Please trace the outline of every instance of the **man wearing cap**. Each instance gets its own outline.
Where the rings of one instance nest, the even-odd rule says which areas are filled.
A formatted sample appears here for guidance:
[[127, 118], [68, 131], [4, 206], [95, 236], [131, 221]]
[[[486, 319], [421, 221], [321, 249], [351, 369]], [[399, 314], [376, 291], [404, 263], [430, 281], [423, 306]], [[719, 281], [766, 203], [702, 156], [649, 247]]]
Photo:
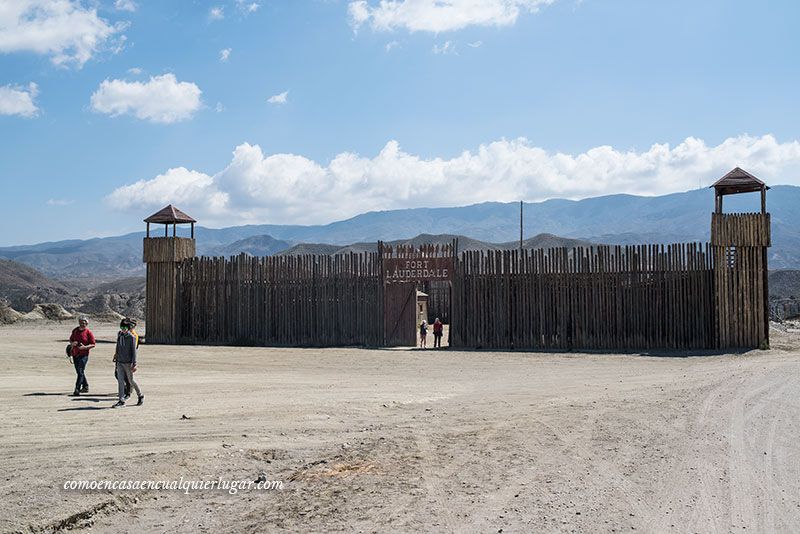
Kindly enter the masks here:
[[89, 389], [87, 380], [85, 374], [85, 369], [88, 363], [89, 351], [95, 347], [95, 338], [92, 332], [88, 328], [88, 318], [85, 316], [79, 316], [79, 325], [72, 332], [69, 340], [72, 347], [71, 352], [72, 357], [77, 376], [75, 388], [72, 396], [78, 396], [82, 393], [88, 393]]

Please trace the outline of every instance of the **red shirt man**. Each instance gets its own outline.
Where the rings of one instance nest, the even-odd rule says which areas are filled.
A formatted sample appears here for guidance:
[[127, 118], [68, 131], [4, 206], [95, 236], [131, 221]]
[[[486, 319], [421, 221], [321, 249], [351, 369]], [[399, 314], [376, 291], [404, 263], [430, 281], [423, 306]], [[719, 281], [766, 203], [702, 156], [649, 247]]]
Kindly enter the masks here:
[[95, 338], [93, 334], [87, 327], [88, 322], [81, 322], [80, 326], [76, 327], [72, 332], [69, 341], [73, 343], [72, 352], [72, 357], [81, 356], [88, 356], [91, 348], [94, 348], [95, 344]]
[[75, 388], [72, 396], [77, 396], [81, 393], [88, 393], [89, 389], [88, 382], [85, 375], [85, 369], [88, 362], [89, 351], [95, 347], [95, 338], [92, 332], [88, 328], [88, 318], [82, 315], [79, 319], [79, 326], [72, 331], [70, 338], [70, 342], [72, 346], [71, 352], [77, 376]]

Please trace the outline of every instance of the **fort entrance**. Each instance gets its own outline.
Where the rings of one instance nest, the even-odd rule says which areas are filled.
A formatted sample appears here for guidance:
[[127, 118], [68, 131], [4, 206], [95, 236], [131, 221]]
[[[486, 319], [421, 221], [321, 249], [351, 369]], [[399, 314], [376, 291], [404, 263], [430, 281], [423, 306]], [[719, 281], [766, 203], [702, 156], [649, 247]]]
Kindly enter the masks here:
[[417, 346], [418, 326], [423, 319], [431, 325], [433, 321], [428, 312], [428, 303], [427, 299], [422, 303], [418, 297], [422, 289], [431, 283], [436, 283], [438, 292], [443, 286], [447, 292], [445, 296], [438, 295], [436, 313], [440, 314], [446, 308], [448, 312], [446, 317], [450, 316], [452, 278], [456, 261], [457, 241], [443, 245], [393, 246], [379, 242], [379, 254], [381, 258], [384, 293], [384, 346]]

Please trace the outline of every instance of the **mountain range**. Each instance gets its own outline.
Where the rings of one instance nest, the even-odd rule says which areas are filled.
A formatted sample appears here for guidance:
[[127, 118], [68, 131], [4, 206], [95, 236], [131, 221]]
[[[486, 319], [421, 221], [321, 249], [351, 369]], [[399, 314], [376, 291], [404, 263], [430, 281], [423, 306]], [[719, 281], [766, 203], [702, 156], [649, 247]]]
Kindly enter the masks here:
[[[470, 239], [503, 248], [503, 243], [519, 243], [519, 203], [488, 202], [469, 206], [446, 208], [417, 208], [363, 213], [352, 218], [323, 225], [248, 225], [216, 229], [196, 227], [198, 255], [233, 255], [243, 252], [255, 255], [298, 253], [334, 253], [352, 250], [373, 250], [377, 241], [413, 240], [438, 238], [446, 240], [458, 235], [461, 251], [471, 248]], [[560, 199], [524, 204], [524, 235], [542, 240], [542, 234], [550, 235], [555, 245], [562, 238], [609, 244], [664, 243], [709, 240], [710, 216], [713, 206], [713, 190], [701, 189], [660, 196], [611, 195], [574, 201]], [[139, 275], [145, 271], [140, 257], [144, 231], [120, 236], [82, 240], [71, 240], [0, 248], [0, 256], [34, 267], [46, 275], [57, 279], [108, 278]], [[800, 268], [800, 186], [775, 186], [767, 194], [768, 211], [772, 214], [772, 247], [769, 254], [770, 269]], [[756, 193], [725, 197], [725, 212], [752, 212], [761, 208]]]

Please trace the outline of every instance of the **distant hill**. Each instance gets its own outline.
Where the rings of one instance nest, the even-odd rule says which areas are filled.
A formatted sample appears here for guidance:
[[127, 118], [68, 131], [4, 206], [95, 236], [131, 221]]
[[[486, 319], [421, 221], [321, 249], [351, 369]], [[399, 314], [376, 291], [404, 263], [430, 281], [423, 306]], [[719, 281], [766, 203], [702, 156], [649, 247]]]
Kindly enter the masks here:
[[800, 317], [800, 270], [778, 270], [769, 273], [769, 289], [771, 318], [781, 320]]
[[90, 288], [87, 292], [98, 294], [120, 293], [125, 294], [145, 294], [146, 279], [143, 275], [142, 277], [133, 277], [117, 279], [111, 281], [98, 284]]
[[0, 259], [0, 301], [17, 309], [22, 309], [26, 311], [38, 302], [56, 302], [61, 304], [74, 302], [72, 291], [62, 283], [48, 278], [38, 271], [26, 265], [13, 261]]
[[306, 243], [300, 243], [291, 247], [276, 254], [276, 255], [281, 256], [304, 255], [332, 255], [342, 248], [341, 246], [337, 245], [324, 244]]
[[14, 260], [32, 267], [49, 277], [62, 279], [75, 278], [113, 279], [121, 276], [125, 277], [139, 274], [144, 275], [145, 269], [142, 260], [142, 232], [115, 237], [65, 241], [24, 246], [4, 247], [0, 249], [0, 257]]
[[285, 241], [278, 240], [268, 235], [257, 235], [242, 239], [226, 245], [211, 247], [206, 250], [205, 255], [222, 256], [232, 256], [244, 253], [254, 256], [270, 256], [281, 252], [291, 247], [291, 244]]
[[768, 281], [769, 283], [769, 292], [771, 297], [782, 298], [793, 298], [800, 301], [800, 270], [779, 270], [770, 272]]
[[35, 269], [23, 264], [13, 261], [0, 259], [0, 288], [6, 291], [14, 290], [27, 291], [39, 289], [48, 289], [56, 291], [67, 291], [66, 287], [61, 283], [48, 278]]
[[[458, 240], [458, 252], [471, 251], [503, 250], [518, 249], [520, 245], [519, 241], [502, 243], [490, 243], [463, 236], [448, 234], [439, 235], [421, 234], [413, 238], [390, 241], [385, 243], [392, 246], [403, 245], [412, 245], [417, 246], [425, 244], [444, 245], [452, 243], [454, 239]], [[300, 244], [280, 252], [278, 255], [324, 254], [328, 255], [370, 252], [378, 252], [377, 243], [357, 243], [341, 247], [333, 245], [321, 244]], [[534, 237], [524, 240], [522, 246], [526, 249], [535, 249], [555, 247], [565, 247], [592, 246], [591, 242], [583, 240], [563, 238], [549, 234], [540, 234]]]
[[[331, 251], [319, 245], [339, 246], [338, 252], [373, 249], [378, 240], [388, 241], [406, 240], [419, 235], [466, 236], [482, 243], [519, 243], [519, 203], [488, 202], [464, 207], [407, 209], [365, 213], [352, 218], [323, 225], [251, 225], [217, 229], [196, 227], [197, 249], [199, 255], [251, 253], [259, 255], [308, 250]], [[578, 200], [553, 200], [524, 204], [524, 236], [538, 236], [546, 234], [598, 243], [618, 244], [665, 243], [708, 240], [714, 191], [703, 189], [653, 197], [614, 195]], [[144, 272], [142, 261], [142, 231], [117, 237], [85, 240], [74, 240], [23, 246], [0, 247], [0, 257], [17, 261], [36, 268], [53, 279], [103, 278], [110, 280], [118, 277], [141, 276]], [[773, 245], [768, 254], [771, 269], [800, 269], [800, 186], [773, 186], [768, 195], [768, 209], [772, 215]], [[759, 209], [758, 194], [725, 197], [725, 211], [755, 211]], [[462, 250], [471, 249], [466, 237], [459, 241]]]
[[[53, 305], [68, 317], [71, 315], [62, 309], [88, 314], [94, 318], [110, 320], [124, 316], [143, 318], [145, 297], [145, 282], [144, 277], [120, 279], [88, 288], [84, 285], [63, 281], [52, 280], [33, 268], [11, 260], [0, 260], [0, 304], [3, 309], [0, 323], [9, 322], [9, 317], [16, 320], [19, 314], [9, 312], [4, 306], [10, 306], [14, 311], [24, 313], [39, 309], [51, 309], [46, 306]], [[45, 313], [44, 317], [54, 318], [53, 313]]]

